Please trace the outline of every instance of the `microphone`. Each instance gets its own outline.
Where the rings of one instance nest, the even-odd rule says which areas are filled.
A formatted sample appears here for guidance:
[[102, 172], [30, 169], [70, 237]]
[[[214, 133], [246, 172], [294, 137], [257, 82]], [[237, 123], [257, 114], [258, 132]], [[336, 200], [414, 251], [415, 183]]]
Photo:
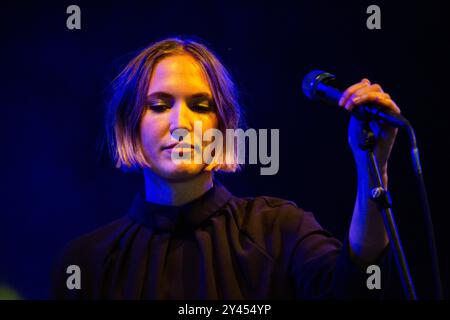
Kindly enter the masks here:
[[[424, 213], [425, 224], [429, 250], [431, 254], [435, 290], [437, 299], [442, 299], [442, 289], [440, 278], [439, 262], [438, 258], [432, 221], [428, 199], [421, 166], [418, 148], [414, 130], [408, 120], [400, 115], [396, 114], [386, 107], [373, 104], [355, 106], [351, 112], [353, 116], [364, 121], [375, 121], [382, 120], [395, 127], [401, 127], [407, 130], [410, 139], [412, 159], [415, 173], [419, 187], [421, 202]], [[345, 89], [336, 79], [334, 75], [320, 70], [314, 70], [306, 75], [303, 80], [302, 87], [304, 93], [309, 99], [337, 105]], [[391, 243], [395, 244], [394, 256], [401, 278], [404, 291], [410, 299], [416, 299], [416, 295], [415, 291], [401, 245], [396, 226], [390, 212], [391, 220], [388, 219], [387, 213], [383, 213], [386, 228], [388, 232]], [[378, 170], [375, 164], [373, 166], [376, 172]], [[383, 211], [388, 212], [392, 209], [388, 208]]]
[[[323, 102], [327, 104], [337, 105], [345, 89], [345, 87], [337, 81], [335, 75], [319, 70], [315, 70], [308, 73], [304, 78], [302, 84], [302, 89], [305, 95], [311, 100]], [[381, 120], [395, 127], [406, 127], [410, 125], [407, 119], [385, 107], [373, 103], [371, 104], [356, 106], [350, 113], [358, 119], [364, 121], [377, 121]]]

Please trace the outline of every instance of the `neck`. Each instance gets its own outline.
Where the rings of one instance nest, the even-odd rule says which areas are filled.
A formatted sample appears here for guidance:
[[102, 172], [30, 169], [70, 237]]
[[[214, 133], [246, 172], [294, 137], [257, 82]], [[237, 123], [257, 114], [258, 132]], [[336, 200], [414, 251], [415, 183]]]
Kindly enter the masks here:
[[192, 178], [183, 180], [168, 180], [157, 175], [149, 169], [144, 169], [145, 187], [145, 197], [147, 201], [164, 205], [169, 205], [180, 206], [198, 198], [208, 191], [213, 185], [212, 172], [204, 172]]

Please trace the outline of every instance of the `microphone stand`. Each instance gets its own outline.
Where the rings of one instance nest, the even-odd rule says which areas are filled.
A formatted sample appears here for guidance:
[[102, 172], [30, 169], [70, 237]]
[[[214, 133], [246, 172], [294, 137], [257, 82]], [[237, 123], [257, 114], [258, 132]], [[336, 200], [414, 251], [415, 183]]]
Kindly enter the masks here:
[[375, 156], [373, 151], [376, 144], [375, 136], [367, 121], [365, 121], [358, 145], [362, 150], [366, 150], [370, 159], [372, 177], [375, 184], [371, 191], [371, 197], [376, 203], [381, 212], [386, 230], [390, 241], [390, 245], [392, 250], [397, 268], [399, 272], [404, 293], [408, 300], [418, 300], [415, 290], [403, 249], [393, 214], [392, 207], [392, 201], [388, 190], [385, 188]]

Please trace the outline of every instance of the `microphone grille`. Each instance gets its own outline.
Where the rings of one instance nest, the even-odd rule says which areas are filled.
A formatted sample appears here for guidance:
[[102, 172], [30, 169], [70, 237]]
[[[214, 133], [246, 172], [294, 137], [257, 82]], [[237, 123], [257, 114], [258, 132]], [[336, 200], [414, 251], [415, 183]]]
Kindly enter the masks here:
[[314, 70], [310, 72], [304, 77], [302, 84], [302, 88], [303, 92], [309, 99], [314, 100], [316, 97], [315, 93], [317, 85], [317, 84], [325, 79], [330, 78], [335, 78], [335, 76], [331, 74], [321, 70]]

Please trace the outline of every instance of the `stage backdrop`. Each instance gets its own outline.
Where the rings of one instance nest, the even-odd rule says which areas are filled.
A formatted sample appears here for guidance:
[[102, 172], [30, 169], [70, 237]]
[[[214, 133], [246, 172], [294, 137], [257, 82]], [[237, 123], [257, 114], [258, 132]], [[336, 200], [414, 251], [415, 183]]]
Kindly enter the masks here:
[[[443, 150], [445, 118], [438, 109], [443, 107], [438, 85], [442, 54], [435, 39], [439, 26], [439, 9], [431, 5], [426, 8], [412, 2], [379, 4], [381, 11], [381, 30], [371, 30], [366, 27], [368, 1], [277, 1], [270, 4], [263, 1], [112, 1], [98, 2], [78, 1], [42, 2], [31, 3], [18, 1], [2, 2], [0, 11], [1, 57], [2, 166], [0, 220], [0, 284], [25, 299], [44, 299], [50, 296], [50, 266], [67, 241], [124, 215], [137, 191], [143, 188], [143, 178], [137, 173], [123, 173], [115, 169], [102, 146], [104, 110], [110, 83], [124, 65], [136, 52], [154, 41], [170, 36], [194, 36], [206, 42], [222, 59], [237, 83], [248, 128], [280, 129], [280, 167], [277, 175], [260, 176], [260, 165], [247, 165], [243, 172], [218, 176], [224, 185], [237, 196], [268, 195], [292, 200], [304, 209], [314, 212], [319, 222], [341, 240], [346, 236], [355, 199], [356, 175], [352, 154], [347, 143], [348, 114], [336, 109], [319, 106], [308, 101], [301, 92], [302, 77], [312, 69], [321, 69], [333, 73], [349, 85], [365, 77], [382, 85], [397, 103], [416, 129], [436, 229], [443, 278], [448, 297], [450, 257], [445, 247], [450, 242], [446, 226], [448, 209], [442, 210], [438, 201], [444, 192], [439, 186], [441, 167], [449, 161]], [[400, 131], [389, 165], [389, 184], [400, 233], [420, 298], [432, 296], [430, 267], [418, 194], [412, 170], [407, 135]], [[81, 8], [81, 30], [68, 30], [66, 8], [73, 3]]]

